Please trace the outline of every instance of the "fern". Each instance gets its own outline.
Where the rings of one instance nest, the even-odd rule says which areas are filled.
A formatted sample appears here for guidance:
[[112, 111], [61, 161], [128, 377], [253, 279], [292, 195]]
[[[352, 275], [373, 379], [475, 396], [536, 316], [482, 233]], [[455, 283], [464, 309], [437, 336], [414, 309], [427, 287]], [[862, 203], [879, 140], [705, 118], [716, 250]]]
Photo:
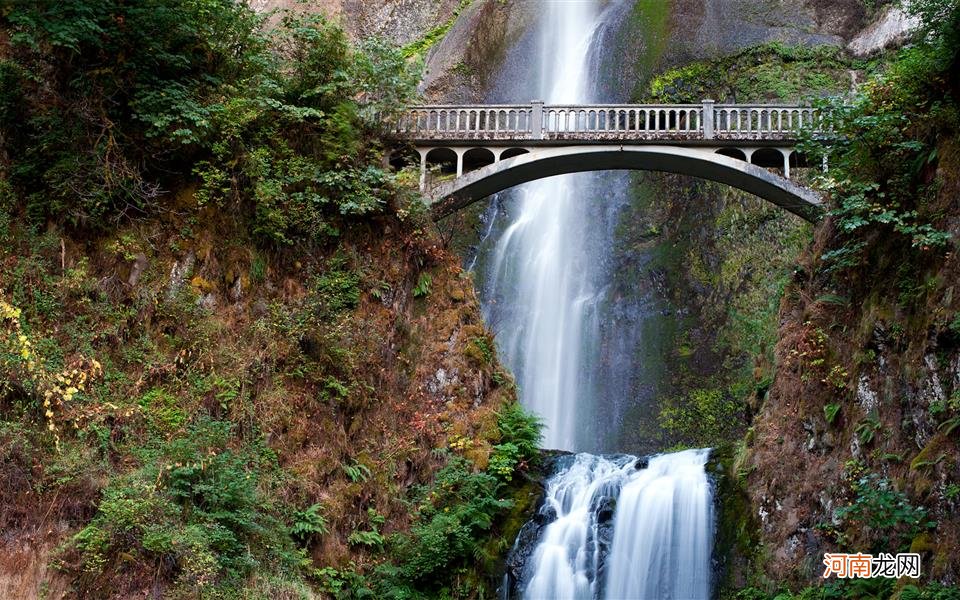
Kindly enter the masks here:
[[422, 273], [420, 276], [417, 284], [413, 290], [413, 296], [417, 298], [422, 298], [427, 296], [430, 294], [432, 285], [432, 276], [427, 273]]
[[355, 483], [362, 482], [366, 482], [372, 474], [370, 468], [361, 463], [352, 463], [354, 464], [343, 465], [342, 468], [350, 480]]

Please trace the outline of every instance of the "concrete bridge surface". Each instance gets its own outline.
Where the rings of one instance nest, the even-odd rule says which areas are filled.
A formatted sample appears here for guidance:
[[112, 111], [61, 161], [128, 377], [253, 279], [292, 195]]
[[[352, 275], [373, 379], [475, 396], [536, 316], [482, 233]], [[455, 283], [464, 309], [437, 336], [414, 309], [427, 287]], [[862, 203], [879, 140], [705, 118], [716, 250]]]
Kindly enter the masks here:
[[705, 100], [701, 104], [679, 105], [545, 105], [538, 100], [526, 105], [412, 106], [404, 112], [388, 134], [394, 140], [414, 147], [420, 163], [420, 187], [438, 220], [471, 203], [518, 184], [553, 175], [596, 170], [633, 169], [680, 173], [724, 183], [761, 197], [811, 222], [823, 215], [822, 201], [818, 193], [790, 181], [791, 169], [803, 160], [796, 152], [800, 129], [819, 130], [822, 122], [814, 108], [789, 105], [731, 105]]

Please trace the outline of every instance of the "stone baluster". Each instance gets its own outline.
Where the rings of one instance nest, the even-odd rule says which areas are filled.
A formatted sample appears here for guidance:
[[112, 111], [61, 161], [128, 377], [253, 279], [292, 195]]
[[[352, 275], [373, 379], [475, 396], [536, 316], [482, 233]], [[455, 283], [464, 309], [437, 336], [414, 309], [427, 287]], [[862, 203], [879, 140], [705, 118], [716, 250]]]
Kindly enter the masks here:
[[701, 120], [702, 126], [703, 139], [712, 139], [715, 137], [714, 106], [714, 100], [710, 99], [702, 99], [702, 116]]
[[543, 108], [544, 104], [542, 100], [535, 100], [531, 102], [531, 138], [537, 140], [543, 139]]

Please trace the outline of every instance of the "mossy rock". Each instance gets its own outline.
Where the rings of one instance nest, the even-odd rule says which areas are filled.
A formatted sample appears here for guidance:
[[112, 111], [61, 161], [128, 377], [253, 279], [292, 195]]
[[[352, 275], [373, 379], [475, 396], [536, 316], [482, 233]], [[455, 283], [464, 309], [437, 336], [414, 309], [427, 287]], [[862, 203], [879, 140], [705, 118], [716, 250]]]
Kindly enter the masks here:
[[743, 586], [750, 569], [750, 564], [756, 561], [759, 542], [757, 535], [760, 529], [744, 485], [736, 473], [736, 458], [733, 446], [727, 446], [713, 451], [705, 467], [714, 484], [716, 519], [716, 534], [713, 554], [716, 566], [717, 594], [721, 596]]
[[918, 535], [912, 540], [910, 548], [911, 553], [935, 552], [938, 547], [930, 533], [925, 532]]

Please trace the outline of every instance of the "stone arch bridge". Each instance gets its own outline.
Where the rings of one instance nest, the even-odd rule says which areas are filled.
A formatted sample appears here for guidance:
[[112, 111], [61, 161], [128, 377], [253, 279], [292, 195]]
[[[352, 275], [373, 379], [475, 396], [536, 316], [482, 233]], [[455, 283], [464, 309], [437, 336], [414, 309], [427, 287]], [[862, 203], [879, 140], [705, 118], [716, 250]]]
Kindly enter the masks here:
[[[420, 187], [438, 220], [471, 203], [515, 185], [553, 175], [594, 170], [633, 169], [680, 173], [724, 183], [761, 197], [811, 222], [823, 215], [822, 200], [817, 193], [790, 180], [791, 169], [804, 163], [795, 149], [801, 129], [819, 130], [822, 121], [815, 109], [797, 105], [769, 105], [717, 104], [707, 99], [698, 105], [545, 105], [537, 100], [527, 105], [419, 106], [409, 107], [394, 124], [388, 137], [415, 149], [420, 168]], [[394, 152], [389, 160], [402, 163], [402, 153]]]

